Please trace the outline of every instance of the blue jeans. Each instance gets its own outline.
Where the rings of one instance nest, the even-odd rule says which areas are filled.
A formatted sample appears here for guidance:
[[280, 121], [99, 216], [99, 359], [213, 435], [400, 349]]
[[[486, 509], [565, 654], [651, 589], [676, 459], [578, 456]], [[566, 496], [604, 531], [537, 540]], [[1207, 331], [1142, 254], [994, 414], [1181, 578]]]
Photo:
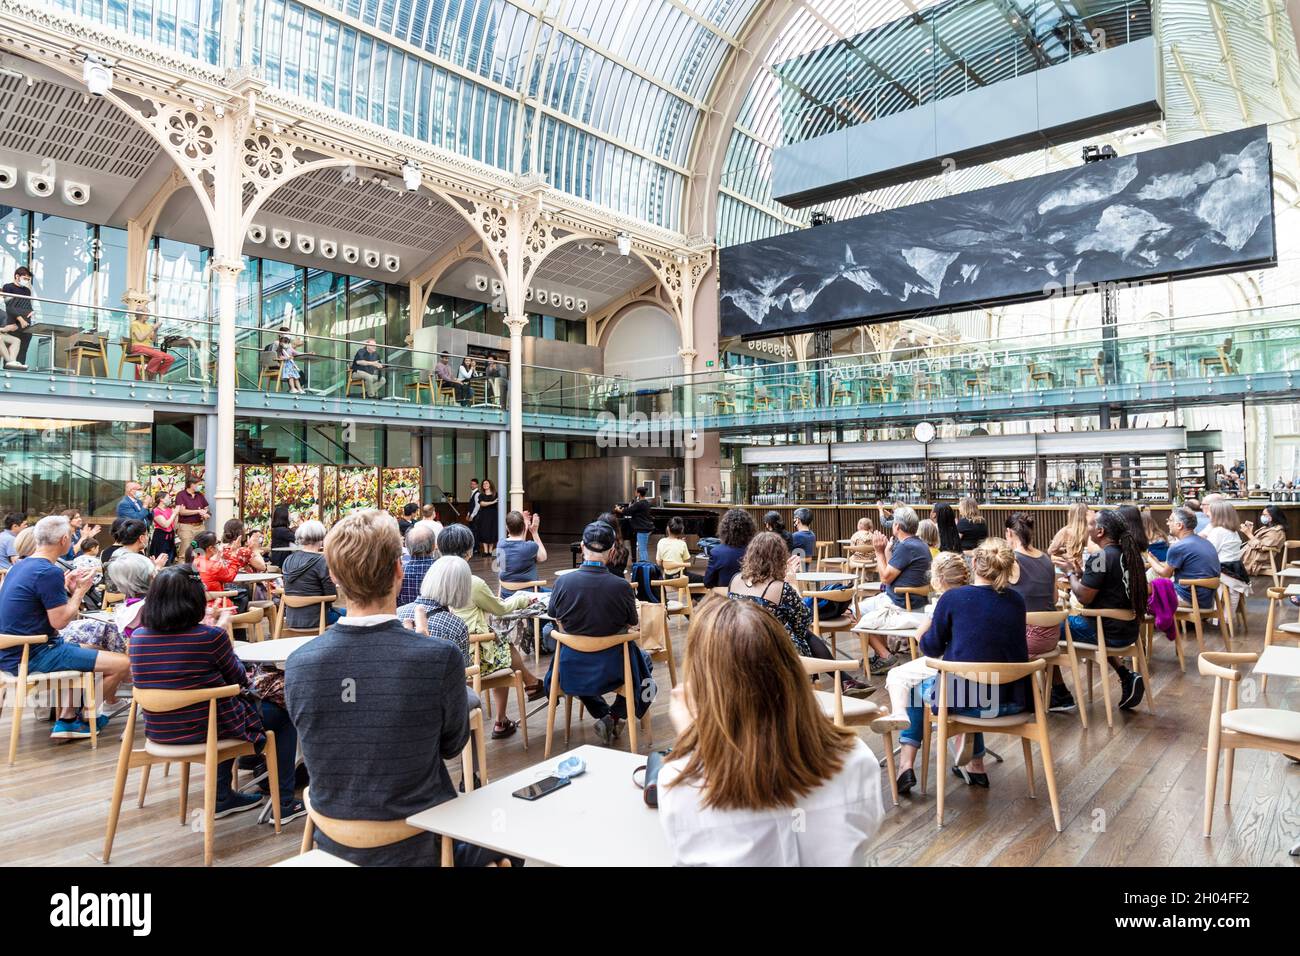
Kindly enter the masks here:
[[[924, 713], [927, 705], [934, 704], [937, 699], [937, 692], [934, 688], [938, 677], [928, 677], [911, 692], [912, 702], [905, 708], [910, 724], [900, 735], [900, 742], [920, 748], [922, 742]], [[1023, 708], [1021, 704], [1009, 701], [1000, 703], [995, 712], [988, 712], [980, 707], [970, 706], [960, 707], [949, 705], [948, 712], [950, 716], [973, 717], [987, 717], [1002, 716], [1021, 712]], [[974, 743], [973, 758], [982, 757], [985, 752], [983, 734], [974, 734]]]
[[647, 562], [650, 560], [649, 553], [649, 541], [653, 532], [636, 532], [637, 560], [643, 562]]
[[[261, 700], [258, 706], [264, 729], [275, 734], [277, 766], [276, 771], [279, 784], [281, 808], [287, 808], [293, 804], [298, 734], [286, 710], [269, 701]], [[230, 798], [231, 791], [230, 783], [234, 758], [218, 764], [216, 788], [218, 804]]]
[[[1070, 615], [1067, 619], [1070, 630], [1070, 635], [1073, 641], [1088, 644], [1096, 644], [1096, 632], [1095, 619], [1078, 615]], [[1106, 643], [1108, 647], [1124, 647], [1134, 643], [1131, 638], [1106, 635]], [[1066, 639], [1063, 632], [1062, 640]]]

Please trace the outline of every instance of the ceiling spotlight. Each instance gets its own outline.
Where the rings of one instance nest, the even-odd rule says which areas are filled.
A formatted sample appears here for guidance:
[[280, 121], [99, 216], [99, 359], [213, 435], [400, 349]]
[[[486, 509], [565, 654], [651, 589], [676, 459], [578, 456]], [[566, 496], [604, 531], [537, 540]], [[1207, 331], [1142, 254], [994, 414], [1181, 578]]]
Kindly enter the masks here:
[[90, 93], [97, 96], [101, 96], [107, 93], [113, 86], [113, 73], [109, 66], [96, 56], [92, 54], [87, 54], [83, 64], [83, 79]]
[[272, 122], [271, 129], [273, 134], [278, 135], [281, 133], [281, 128], [278, 122]]
[[194, 103], [195, 109], [201, 112], [205, 109], [205, 102], [200, 98], [195, 98]]
[[617, 245], [619, 254], [625, 257], [629, 255], [631, 250], [631, 239], [627, 232], [620, 232], [617, 236]]
[[214, 113], [217, 119], [224, 118], [225, 112], [224, 104], [218, 103], [214, 105]]
[[420, 188], [422, 180], [420, 165], [412, 160], [406, 160], [402, 167], [402, 175], [405, 186], [408, 191], [416, 191]]

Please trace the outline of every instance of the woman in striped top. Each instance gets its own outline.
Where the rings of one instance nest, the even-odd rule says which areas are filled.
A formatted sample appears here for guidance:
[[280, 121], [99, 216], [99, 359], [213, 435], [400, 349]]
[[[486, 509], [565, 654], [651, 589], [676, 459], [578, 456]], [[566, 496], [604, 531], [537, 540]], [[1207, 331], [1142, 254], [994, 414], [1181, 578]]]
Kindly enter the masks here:
[[[196, 571], [180, 564], [159, 573], [149, 588], [138, 627], [133, 631], [129, 649], [133, 686], [149, 689], [180, 690], [223, 687], [236, 683], [247, 690], [242, 695], [217, 701], [218, 739], [243, 739], [254, 743], [259, 751], [264, 747], [268, 728], [276, 734], [283, 821], [304, 814], [303, 804], [294, 798], [295, 756], [298, 736], [282, 704], [250, 695], [251, 681], [235, 653], [225, 629], [225, 615], [213, 627], [202, 623], [206, 610], [204, 587]], [[168, 712], [144, 714], [147, 739], [160, 744], [201, 744], [206, 741], [209, 704], [201, 703]], [[234, 791], [230, 785], [233, 759], [221, 763], [217, 770], [217, 817], [261, 807], [262, 796]]]

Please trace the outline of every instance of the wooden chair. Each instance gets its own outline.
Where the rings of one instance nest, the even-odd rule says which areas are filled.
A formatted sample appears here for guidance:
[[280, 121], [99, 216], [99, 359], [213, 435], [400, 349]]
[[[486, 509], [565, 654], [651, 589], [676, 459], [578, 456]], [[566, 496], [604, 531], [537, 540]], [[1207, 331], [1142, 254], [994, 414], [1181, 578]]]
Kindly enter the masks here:
[[1076, 382], [1078, 386], [1084, 386], [1088, 377], [1094, 378], [1096, 385], [1105, 385], [1105, 353], [1099, 351], [1093, 358], [1090, 364], [1076, 370]]
[[[658, 589], [660, 600], [663, 604], [668, 618], [683, 617], [689, 621], [693, 612], [693, 598], [691, 590], [691, 583], [685, 575], [674, 578], [665, 578], [652, 581], [652, 586]], [[678, 592], [678, 599], [670, 599], [667, 593], [670, 589]]]
[[755, 411], [764, 411], [771, 410], [774, 405], [772, 397], [765, 391], [756, 391], [752, 400], [752, 409]]
[[[1258, 654], [1250, 653], [1209, 652], [1198, 655], [1198, 666], [1200, 674], [1215, 677], [1214, 694], [1209, 721], [1207, 749], [1204, 818], [1204, 835], [1208, 838], [1211, 833], [1220, 752], [1226, 750], [1224, 761], [1224, 806], [1230, 805], [1233, 779], [1235, 749], [1259, 749], [1288, 754], [1300, 752], [1300, 713], [1290, 710], [1263, 708], [1238, 709], [1238, 688], [1241, 678], [1237, 665], [1257, 662]], [[1222, 685], [1225, 680], [1229, 682], [1227, 706], [1223, 704]]]
[[[503, 688], [512, 688], [516, 691], [517, 701], [520, 717], [519, 721], [524, 749], [528, 750], [528, 738], [526, 696], [522, 672], [511, 667], [502, 668], [486, 675], [481, 674], [482, 645], [487, 642], [497, 640], [497, 635], [491, 631], [482, 633], [470, 633], [469, 638], [472, 655], [472, 685], [475, 692], [483, 702], [486, 717], [491, 717], [491, 695], [484, 696], [483, 692]], [[485, 785], [488, 781], [485, 768], [481, 768], [481, 779]]]
[[40, 673], [29, 673], [30, 648], [48, 643], [48, 635], [18, 635], [0, 634], [0, 651], [22, 646], [21, 656], [16, 674], [0, 671], [0, 714], [7, 696], [12, 696], [11, 715], [12, 722], [7, 764], [15, 764], [22, 718], [28, 694], [39, 685], [45, 684], [52, 695], [79, 685], [83, 695], [82, 704], [88, 714], [92, 748], [97, 750], [96, 692], [95, 673], [69, 670]]
[[266, 622], [264, 609], [260, 607], [251, 607], [248, 611], [241, 614], [235, 614], [229, 619], [227, 632], [231, 640], [235, 640], [235, 633], [242, 630], [245, 634], [245, 640], [249, 642], [259, 642], [265, 639]]
[[[1279, 641], [1300, 641], [1300, 622], [1282, 622], [1286, 596], [1284, 587], [1268, 587], [1266, 593], [1269, 604], [1264, 641], [1264, 649]], [[1262, 676], [1261, 692], [1267, 692], [1268, 674]]]
[[[1003, 686], [1026, 677], [1034, 681], [1047, 665], [1041, 659], [1024, 663], [949, 661], [927, 658], [926, 664], [938, 671], [938, 712], [923, 722], [921, 790], [926, 790], [933, 724], [938, 729], [938, 753], [946, 760], [948, 738], [958, 733], [997, 733], [1021, 737], [1030, 798], [1036, 798], [1031, 743], [1037, 742], [1040, 749], [1056, 831], [1061, 832], [1061, 817], [1042, 691], [1035, 685], [1032, 695], [1034, 711], [988, 718], [951, 715], [948, 710], [948, 674], [978, 682]], [[947, 772], [936, 766], [938, 785], [936, 815], [938, 826], [943, 827]]]
[[913, 376], [913, 390], [915, 399], [932, 399], [939, 387], [938, 383], [925, 374], [918, 372]]
[[[1082, 693], [1079, 678], [1080, 671], [1077, 657], [1073, 644], [1064, 640], [1057, 643], [1058, 647], [1051, 651], [1036, 655], [1031, 659], [1045, 661], [1043, 692], [1045, 708], [1050, 709], [1050, 697], [1054, 670], [1062, 666], [1060, 658], [1063, 651], [1068, 657], [1077, 709], [1083, 729], [1087, 729], [1087, 720], [1086, 709], [1081, 705]], [[1068, 615], [1068, 611], [1063, 610], [1044, 612], [1027, 612], [1026, 617], [1026, 626], [1062, 626]]]
[[[1181, 642], [1185, 637], [1185, 626], [1188, 621], [1193, 622], [1199, 654], [1205, 652], [1203, 628], [1205, 619], [1218, 618], [1220, 631], [1225, 641], [1225, 650], [1232, 652], [1231, 637], [1226, 626], [1223, 622], [1219, 603], [1220, 577], [1196, 579], [1182, 579], [1178, 583], [1190, 588], [1191, 603], [1189, 607], [1180, 606], [1175, 613], [1175, 626], [1174, 642], [1181, 670], [1185, 670], [1184, 655]], [[1198, 589], [1204, 587], [1212, 592], [1212, 601], [1209, 607], [1203, 608], [1200, 604], [1200, 594]]]
[[856, 584], [860, 585], [866, 582], [870, 576], [875, 576], [878, 572], [875, 561], [875, 554], [874, 547], [870, 545], [863, 545], [859, 546], [847, 545], [844, 549], [846, 571], [856, 574]]
[[123, 603], [126, 599], [124, 593], [116, 592], [112, 592], [105, 590], [101, 603], [101, 608], [106, 611], [112, 606], [118, 604]]
[[350, 397], [354, 387], [360, 390], [362, 399], [367, 397], [366, 387], [366, 383], [354, 373], [354, 371], [349, 367], [347, 373], [347, 380], [345, 390], [345, 397]]
[[1035, 362], [1027, 362], [1027, 373], [1031, 388], [1036, 388], [1041, 383], [1046, 383], [1048, 388], [1054, 387], [1054, 373]]
[[1175, 366], [1172, 360], [1160, 358], [1155, 351], [1146, 351], [1144, 355], [1147, 365], [1147, 381], [1154, 382], [1159, 374], [1163, 374], [1167, 380], [1173, 380], [1175, 373]]
[[818, 541], [816, 545], [815, 570], [820, 572], [828, 569], [837, 570], [842, 569], [847, 563], [848, 558], [830, 555], [831, 550], [838, 547], [837, 541]]
[[803, 409], [808, 409], [813, 407], [813, 397], [810, 383], [806, 382], [791, 390], [788, 400], [788, 409], [793, 410], [797, 407]]
[[[553, 660], [548, 704], [546, 742], [543, 759], [549, 759], [552, 752], [554, 725], [561, 693], [561, 644], [578, 653], [596, 653], [622, 645], [624, 681], [615, 692], [624, 698], [628, 707], [627, 726], [629, 733], [629, 751], [635, 754], [638, 750], [637, 720], [635, 714], [635, 706], [640, 688], [633, 684], [630, 660], [630, 648], [636, 646], [639, 634], [629, 632], [601, 637], [571, 635], [553, 629], [551, 636], [557, 642], [556, 653]], [[567, 747], [571, 733], [571, 710], [573, 695], [564, 694], [565, 706], [565, 742]]]
[[[1108, 728], [1113, 728], [1113, 712], [1108, 673], [1108, 657], [1133, 657], [1145, 685], [1145, 697], [1150, 713], [1155, 714], [1154, 702], [1155, 692], [1150, 679], [1146, 657], [1140, 637], [1130, 644], [1122, 647], [1111, 647], [1106, 644], [1104, 634], [1104, 620], [1135, 621], [1134, 612], [1113, 609], [1085, 608], [1077, 612], [1082, 616], [1094, 619], [1097, 635], [1095, 644], [1074, 641], [1070, 629], [1066, 628], [1065, 642], [1068, 655], [1073, 662], [1082, 657], [1087, 668], [1088, 705], [1094, 702], [1094, 663], [1099, 667]], [[1082, 709], [1083, 703], [1076, 698], [1077, 705]], [[1078, 684], [1077, 676], [1074, 681], [1077, 688]]]
[[832, 676], [833, 691], [816, 690], [814, 694], [823, 714], [840, 727], [867, 727], [883, 738], [887, 770], [890, 781], [893, 806], [899, 805], [893, 741], [895, 733], [907, 726], [906, 719], [893, 716], [881, 705], [865, 700], [844, 696], [842, 690], [842, 678], [863, 667], [863, 660], [828, 660], [800, 657], [805, 673], [817, 677], [826, 673]]
[[847, 404], [851, 405], [856, 404], [856, 398], [852, 387], [852, 383], [842, 378], [836, 378], [832, 383], [830, 398], [830, 404], [834, 407], [841, 398], [848, 399]]
[[[842, 632], [850, 631], [856, 622], [849, 609], [856, 597], [856, 590], [849, 588], [827, 588], [823, 590], [800, 591], [800, 597], [812, 599], [813, 618], [810, 630], [831, 647], [832, 653], [838, 654], [836, 641], [837, 635]], [[841, 606], [837, 615], [829, 619], [822, 619], [819, 599], [824, 599]]]
[[964, 386], [967, 392], [977, 394], [982, 396], [987, 394], [988, 386], [988, 378], [987, 371], [983, 369], [981, 369], [970, 372], [964, 381]]
[[[315, 829], [319, 828], [332, 841], [354, 849], [372, 849], [393, 844], [426, 832], [401, 820], [374, 821], [364, 820], [348, 820], [326, 817], [311, 806], [308, 787], [303, 793], [303, 802], [307, 815], [300, 852], [307, 853], [313, 848], [315, 841]], [[465, 794], [474, 791], [473, 759], [476, 739], [479, 745], [479, 760], [482, 781], [486, 783], [485, 753], [482, 746], [484, 725], [482, 711], [476, 708], [469, 713], [471, 738], [462, 751], [462, 776]], [[443, 866], [451, 866], [454, 841], [444, 836], [441, 840]]]
[[1201, 376], [1208, 376], [1212, 371], [1216, 370], [1222, 374], [1232, 374], [1233, 370], [1232, 356], [1233, 350], [1232, 345], [1233, 339], [1229, 337], [1216, 347], [1215, 355], [1203, 356], [1198, 360]]
[[1281, 561], [1281, 565], [1283, 568], [1295, 565], [1300, 565], [1300, 561], [1290, 559], [1290, 554], [1293, 548], [1300, 551], [1300, 540], [1288, 539], [1284, 543]]
[[[527, 590], [538, 590], [547, 587], [546, 582], [541, 580], [534, 580], [523, 582], [512, 582], [498, 581], [500, 589], [512, 593]], [[533, 627], [533, 649], [534, 663], [535, 667], [540, 667], [540, 645], [542, 624], [540, 617], [534, 617], [532, 621]]]
[[456, 390], [451, 383], [438, 379], [436, 391], [437, 403], [442, 405], [453, 404], [458, 404], [458, 398]]
[[269, 385], [273, 385], [276, 392], [281, 391], [283, 364], [275, 357], [275, 353], [263, 350], [259, 355], [258, 390], [266, 390]]
[[103, 336], [83, 337], [74, 340], [69, 348], [68, 354], [69, 366], [73, 373], [80, 376], [83, 372], [83, 365], [87, 360], [90, 364], [90, 374], [94, 376], [96, 360], [102, 364], [104, 378], [108, 378], [107, 339]]
[[883, 402], [893, 401], [893, 381], [891, 376], [868, 380], [867, 397], [868, 402], [878, 401]]
[[738, 414], [737, 406], [733, 392], [726, 390], [721, 390], [713, 396], [714, 414]]
[[912, 612], [912, 596], [929, 596], [931, 589], [929, 582], [921, 585], [906, 587], [895, 587], [892, 593], [904, 595], [905, 610]]
[[415, 376], [414, 380], [407, 382], [404, 387], [407, 394], [414, 392], [414, 401], [417, 405], [421, 403], [421, 395], [426, 391], [430, 396], [430, 404], [434, 402], [433, 393], [433, 387], [431, 383], [423, 373], [420, 373]]
[[147, 374], [144, 370], [150, 360], [149, 356], [141, 354], [131, 354], [132, 341], [128, 338], [124, 338], [119, 341], [120, 351], [119, 365], [117, 375], [118, 380], [122, 378], [125, 365], [130, 364], [136, 366], [135, 378], [140, 379], [146, 378]]
[[[291, 636], [317, 636], [323, 633], [327, 626], [327, 614], [328, 606], [337, 600], [337, 595], [309, 596], [300, 596], [281, 594], [280, 602], [276, 610], [273, 634], [274, 639]], [[315, 605], [319, 607], [319, 617], [317, 626], [313, 628], [293, 628], [285, 625], [284, 621], [286, 608], [296, 608], [309, 607]]]
[[[660, 635], [662, 642], [662, 648], [658, 650], [651, 650], [645, 651], [650, 657], [652, 664], [665, 664], [669, 673], [670, 686], [675, 688], [677, 675], [674, 651], [673, 652], [671, 629], [669, 625], [669, 615], [665, 614], [662, 620], [662, 629]], [[644, 625], [641, 625], [641, 638], [643, 642], [647, 635], [647, 631]], [[649, 602], [638, 602], [638, 608], [649, 604]], [[689, 586], [686, 590], [689, 598]]]
[[[241, 690], [240, 685], [228, 685], [223, 687], [173, 690], [134, 688], [118, 761], [103, 853], [103, 863], [109, 863], [129, 769], [143, 767], [137, 806], [143, 806], [151, 767], [159, 763], [179, 762], [181, 766], [180, 785], [180, 823], [187, 824], [188, 789], [190, 765], [196, 763], [204, 766], [204, 866], [212, 864], [218, 764], [236, 757], [257, 754], [253, 743], [242, 739], [218, 739], [217, 700], [237, 696]], [[137, 710], [158, 713], [165, 713], [204, 702], [208, 703], [206, 743], [170, 745], [155, 743], [146, 738], [144, 749], [133, 749]], [[268, 774], [276, 834], [281, 831], [279, 779], [275, 771], [277, 760], [274, 732], [267, 730], [264, 752], [267, 767], [272, 771]]]

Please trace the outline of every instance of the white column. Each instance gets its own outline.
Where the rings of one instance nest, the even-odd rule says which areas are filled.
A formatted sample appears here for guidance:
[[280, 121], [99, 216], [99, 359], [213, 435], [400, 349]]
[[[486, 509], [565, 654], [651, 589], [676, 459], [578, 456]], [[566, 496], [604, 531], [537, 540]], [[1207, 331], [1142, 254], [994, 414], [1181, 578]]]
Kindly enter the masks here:
[[[502, 431], [497, 434], [498, 459], [497, 464], [497, 473], [495, 481], [499, 498], [501, 488], [506, 487], [508, 480], [507, 467], [508, 469], [507, 452], [509, 445], [509, 432]], [[505, 518], [508, 509], [502, 503], [497, 507], [498, 523], [498, 540], [502, 541], [506, 539]], [[512, 494], [512, 509], [515, 507]]]
[[524, 453], [522, 415], [522, 334], [528, 323], [527, 316], [520, 314], [509, 315], [505, 322], [510, 334], [509, 413], [509, 452], [510, 474], [509, 501], [511, 510], [522, 510], [524, 497]]
[[[208, 414], [196, 418], [196, 431], [200, 420], [203, 424], [203, 434], [205, 470], [205, 488], [209, 490], [216, 489], [216, 477], [215, 462], [219, 459], [218, 436], [220, 432], [217, 415]], [[207, 530], [217, 530], [210, 518], [206, 526]]]
[[212, 269], [218, 280], [218, 336], [216, 461], [206, 465], [210, 489], [214, 484], [215, 506], [213, 514], [218, 528], [235, 516], [235, 475], [234, 456], [236, 377], [236, 339], [237, 279], [244, 266], [241, 259], [221, 258], [213, 262]]
[[694, 434], [695, 398], [692, 378], [693, 364], [697, 354], [693, 348], [682, 348], [678, 351], [682, 362], [684, 381], [682, 400], [683, 414], [682, 422], [685, 433], [683, 437], [683, 465], [684, 479], [683, 494], [685, 503], [694, 503], [696, 499], [695, 474], [695, 460], [698, 453], [695, 446], [699, 439], [691, 441], [689, 435]]

